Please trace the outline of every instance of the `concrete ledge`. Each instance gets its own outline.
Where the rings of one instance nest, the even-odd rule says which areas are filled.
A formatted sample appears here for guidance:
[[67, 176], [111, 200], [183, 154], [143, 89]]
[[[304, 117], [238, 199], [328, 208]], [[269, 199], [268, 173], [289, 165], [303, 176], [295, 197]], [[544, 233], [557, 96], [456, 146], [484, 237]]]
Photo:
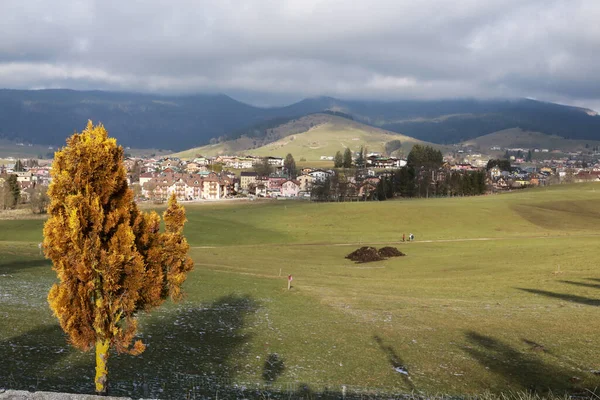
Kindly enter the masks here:
[[132, 400], [128, 397], [117, 397], [101, 396], [82, 394], [76, 394], [62, 393], [38, 391], [39, 392], [31, 392], [20, 390], [9, 390], [3, 391], [0, 388], [0, 400]]

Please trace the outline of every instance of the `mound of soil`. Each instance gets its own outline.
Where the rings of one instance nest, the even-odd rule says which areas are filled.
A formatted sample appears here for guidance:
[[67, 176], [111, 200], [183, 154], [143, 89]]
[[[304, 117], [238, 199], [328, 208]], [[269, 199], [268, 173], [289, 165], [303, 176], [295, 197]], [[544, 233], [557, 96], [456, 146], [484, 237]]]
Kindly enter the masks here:
[[347, 255], [346, 258], [356, 262], [361, 263], [385, 260], [379, 253], [376, 248], [370, 247], [364, 246], [366, 247], [362, 247]]
[[403, 256], [407, 255], [403, 253], [396, 248], [394, 247], [387, 246], [382, 248], [378, 250], [379, 255], [382, 257], [395, 257]]

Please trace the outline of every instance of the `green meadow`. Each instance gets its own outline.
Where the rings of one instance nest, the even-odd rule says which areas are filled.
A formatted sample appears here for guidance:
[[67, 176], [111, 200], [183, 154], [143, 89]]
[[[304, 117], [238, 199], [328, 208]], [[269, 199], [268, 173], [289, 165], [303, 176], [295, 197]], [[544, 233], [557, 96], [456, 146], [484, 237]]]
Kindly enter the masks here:
[[[186, 300], [177, 304], [168, 303], [140, 317], [139, 335], [149, 348], [139, 357], [114, 354], [108, 363], [112, 394], [148, 393], [160, 398], [197, 384], [213, 394], [225, 386], [245, 385], [280, 390], [308, 387], [312, 392], [342, 392], [441, 394], [466, 396], [484, 393], [526, 392], [586, 395], [600, 385], [600, 251], [600, 185], [584, 184], [535, 189], [491, 196], [356, 203], [314, 203], [290, 201], [196, 204], [187, 204], [186, 234], [196, 266], [185, 284]], [[0, 219], [0, 387], [88, 392], [93, 391], [94, 355], [71, 349], [47, 306], [46, 295], [56, 276], [38, 250], [43, 220]], [[357, 265], [343, 257], [361, 245], [395, 245], [408, 256]], [[415, 234], [415, 242], [402, 243], [402, 235]], [[287, 275], [293, 275], [291, 291], [287, 289]]]

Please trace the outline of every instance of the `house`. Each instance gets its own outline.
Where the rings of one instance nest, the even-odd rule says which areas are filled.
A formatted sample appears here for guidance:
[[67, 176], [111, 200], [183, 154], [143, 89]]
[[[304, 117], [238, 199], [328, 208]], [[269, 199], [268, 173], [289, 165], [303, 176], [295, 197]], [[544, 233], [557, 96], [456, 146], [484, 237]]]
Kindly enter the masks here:
[[266, 157], [269, 164], [277, 167], [283, 167], [284, 163], [284, 158], [274, 157], [268, 156], [270, 157]]
[[318, 169], [310, 172], [309, 175], [314, 179], [313, 183], [322, 182], [323, 182], [328, 178], [330, 174], [327, 172], [323, 170]]
[[19, 185], [21, 190], [23, 190], [31, 188], [35, 186], [36, 182], [35, 176], [31, 173], [31, 172], [28, 171], [24, 172], [14, 172], [15, 175], [17, 175], [17, 181]]
[[497, 179], [498, 178], [502, 175], [502, 171], [501, 170], [498, 166], [494, 166], [494, 167], [490, 169], [490, 175], [493, 179]]
[[365, 182], [359, 186], [358, 191], [358, 196], [366, 198], [369, 198], [376, 190], [376, 185], [370, 182]]
[[208, 159], [204, 157], [196, 157], [192, 162], [196, 164], [201, 167], [202, 166], [207, 166], [209, 163]]
[[231, 185], [232, 181], [224, 175], [219, 175], [215, 173], [211, 173], [207, 175], [193, 174], [155, 174], [149, 179], [145, 176], [143, 183], [139, 183], [142, 188], [142, 195], [149, 198], [157, 200], [166, 200], [173, 192], [179, 200], [220, 199], [229, 195], [231, 191]]
[[161, 170], [170, 169], [168, 168], [173, 169], [178, 168], [179, 164], [180, 164], [178, 160], [174, 159], [167, 158], [158, 164]]
[[574, 178], [575, 182], [600, 182], [600, 172], [588, 171], [581, 171], [575, 175]]
[[194, 162], [188, 162], [185, 167], [186, 172], [191, 174], [196, 172], [200, 169], [200, 165], [198, 163]]
[[272, 176], [268, 178], [268, 189], [271, 191], [280, 191], [282, 184], [287, 181], [287, 177]]
[[241, 172], [240, 177], [240, 188], [247, 191], [248, 190], [250, 185], [255, 185], [256, 183], [257, 177], [257, 173], [255, 172]]
[[367, 166], [375, 168], [400, 168], [406, 165], [406, 160], [399, 159], [394, 157], [382, 157], [375, 153], [367, 157]]
[[300, 175], [297, 179], [300, 185], [300, 190], [302, 191], [306, 191], [306, 192], [310, 191], [315, 180], [314, 176], [308, 175]]
[[261, 183], [256, 185], [255, 192], [256, 196], [261, 197], [266, 197], [267, 195], [267, 185]]
[[510, 188], [510, 184], [508, 180], [503, 177], [500, 177], [494, 184], [494, 189], [497, 190], [507, 190]]
[[298, 197], [298, 196], [300, 189], [300, 182], [296, 180], [287, 180], [281, 184], [281, 187], [280, 191], [282, 196], [287, 197]]
[[225, 184], [215, 177], [207, 177], [202, 180], [203, 185], [202, 188], [202, 199], [216, 200], [220, 199], [226, 196], [227, 192]]
[[140, 185], [143, 186], [143, 185], [151, 180], [155, 177], [155, 174], [150, 172], [148, 172], [140, 174], [139, 181]]

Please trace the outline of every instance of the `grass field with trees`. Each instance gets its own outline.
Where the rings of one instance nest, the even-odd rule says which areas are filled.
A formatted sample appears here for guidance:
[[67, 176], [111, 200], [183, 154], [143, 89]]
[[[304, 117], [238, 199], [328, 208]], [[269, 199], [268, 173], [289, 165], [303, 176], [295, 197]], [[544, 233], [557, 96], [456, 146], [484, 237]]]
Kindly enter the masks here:
[[[149, 347], [141, 356], [115, 356], [111, 361], [111, 394], [146, 394], [162, 397], [192, 382], [209, 382], [208, 392], [237, 383], [284, 388], [306, 384], [312, 391], [368, 389], [376, 393], [402, 393], [470, 395], [488, 392], [530, 391], [589, 395], [600, 383], [600, 351], [597, 340], [600, 324], [600, 231], [600, 185], [593, 184], [555, 186], [492, 196], [351, 203], [316, 203], [285, 201], [186, 205], [188, 221], [185, 229], [195, 266], [184, 286], [186, 297], [180, 304], [168, 304], [140, 318], [139, 336]], [[45, 299], [56, 276], [39, 252], [43, 219], [0, 219], [0, 359], [0, 387], [93, 392], [93, 354], [80, 352], [69, 346]], [[343, 257], [361, 245], [385, 246], [394, 245], [408, 256], [358, 265]], [[401, 243], [402, 234], [414, 233], [416, 242]], [[287, 291], [287, 275], [293, 275], [292, 290]]]

